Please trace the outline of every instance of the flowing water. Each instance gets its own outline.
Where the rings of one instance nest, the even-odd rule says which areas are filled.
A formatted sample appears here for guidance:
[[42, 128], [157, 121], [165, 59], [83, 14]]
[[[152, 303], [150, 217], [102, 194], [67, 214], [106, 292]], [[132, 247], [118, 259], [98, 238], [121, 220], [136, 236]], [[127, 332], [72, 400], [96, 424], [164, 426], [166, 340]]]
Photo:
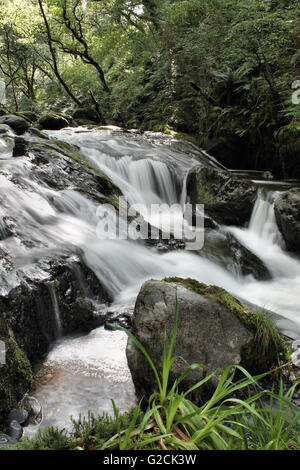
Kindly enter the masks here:
[[[218, 285], [249, 302], [269, 309], [279, 314], [278, 324], [284, 333], [293, 338], [300, 337], [299, 295], [300, 283], [300, 261], [284, 251], [284, 245], [276, 225], [274, 213], [274, 201], [279, 192], [260, 190], [248, 228], [223, 227], [224, 232], [229, 231], [265, 263], [272, 275], [272, 281], [257, 281], [251, 276], [242, 276], [223, 267], [221, 262], [209, 260], [197, 252], [181, 250], [164, 253], [132, 239], [101, 239], [101, 231], [105, 229], [99, 222], [96, 203], [73, 190], [55, 191], [43, 184], [31, 171], [30, 163], [21, 158], [17, 161], [6, 160], [5, 169], [14, 173], [23, 184], [23, 189], [18, 189], [11, 180], [0, 175], [0, 200], [12, 208], [29, 240], [34, 240], [34, 246], [18, 244], [12, 237], [2, 241], [1, 245], [11, 253], [17, 266], [25, 272], [32, 269], [32, 263], [43, 256], [79, 248], [83, 254], [84, 261], [93, 271], [111, 295], [116, 309], [128, 308], [132, 310], [136, 296], [143, 282], [150, 278], [163, 278], [167, 276], [191, 277], [205, 283]], [[180, 210], [185, 201], [185, 179], [189, 169], [200, 162], [218, 167], [216, 161], [192, 146], [184, 147], [170, 138], [148, 134], [144, 137], [133, 134], [126, 134], [116, 129], [107, 128], [102, 130], [71, 129], [55, 132], [49, 132], [50, 136], [77, 145], [84, 156], [111, 179], [120, 188], [130, 204], [139, 204], [141, 214], [152, 223], [157, 223], [157, 212], [151, 210], [153, 204], [178, 204], [177, 219], [179, 223], [182, 216]], [[110, 399], [114, 399], [118, 407], [123, 411], [130, 408], [135, 402], [134, 389], [127, 366], [125, 354], [126, 335], [119, 332], [109, 332], [100, 327], [84, 337], [58, 338], [44, 363], [51, 371], [51, 380], [35, 393], [45, 409], [42, 427], [50, 424], [68, 426], [70, 413], [75, 416], [90, 409], [94, 412], [112, 411]], [[51, 293], [58, 337], [61, 329], [55, 292], [52, 288]]]

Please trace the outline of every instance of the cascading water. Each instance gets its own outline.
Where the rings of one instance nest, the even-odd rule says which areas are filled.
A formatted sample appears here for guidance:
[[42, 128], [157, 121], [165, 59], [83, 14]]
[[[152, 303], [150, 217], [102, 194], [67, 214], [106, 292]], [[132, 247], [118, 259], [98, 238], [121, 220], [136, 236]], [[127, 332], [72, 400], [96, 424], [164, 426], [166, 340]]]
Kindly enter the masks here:
[[[30, 162], [22, 158], [17, 161], [6, 160], [5, 168], [15, 176], [9, 180], [0, 174], [0, 199], [7, 208], [13, 208], [13, 215], [22, 227], [26, 239], [35, 241], [34, 248], [29, 243], [22, 246], [12, 237], [1, 240], [0, 245], [10, 252], [17, 267], [25, 272], [30, 270], [33, 261], [47, 255], [80, 250], [85, 263], [91, 268], [114, 300], [114, 305], [127, 306], [131, 309], [141, 285], [146, 279], [170, 276], [192, 277], [204, 283], [219, 285], [234, 294], [262, 307], [266, 307], [283, 316], [278, 322], [285, 333], [293, 337], [300, 337], [300, 320], [298, 311], [300, 280], [300, 262], [283, 251], [281, 238], [276, 226], [272, 202], [276, 194], [268, 194], [267, 199], [261, 191], [256, 203], [248, 229], [228, 228], [243, 245], [247, 247], [261, 259], [269, 269], [273, 277], [270, 281], [259, 282], [250, 277], [236, 276], [213, 261], [208, 260], [196, 253], [181, 250], [161, 254], [155, 249], [132, 240], [99, 237], [104, 228], [99, 221], [96, 203], [74, 190], [53, 191], [32, 171]], [[203, 163], [216, 166], [215, 160], [194, 150], [189, 154], [166, 141], [131, 137], [111, 130], [80, 132], [80, 130], [67, 129], [59, 132], [48, 132], [52, 136], [79, 146], [82, 153], [91, 163], [108, 176], [120, 188], [130, 204], [143, 204], [144, 210], [143, 216], [152, 223], [156, 221], [156, 214], [150, 213], [151, 204], [178, 204], [179, 208], [185, 201], [185, 180], [188, 170], [203, 159]], [[113, 398], [122, 410], [128, 409], [135, 400], [124, 351], [126, 337], [120, 332], [107, 332], [101, 328], [85, 336], [77, 338], [60, 339], [48, 356], [46, 363], [55, 369], [57, 381], [45, 391], [40, 390], [37, 394], [46, 408], [46, 417], [51, 410], [52, 415], [45, 419], [43, 425], [57, 424], [63, 420], [65, 426], [69, 414], [77, 415], [90, 409], [94, 412], [111, 409], [109, 399]], [[118, 392], [122, 382], [123, 396]], [[14, 179], [18, 180], [19, 186], [14, 185]]]
[[244, 229], [233, 227], [227, 229], [236, 236], [238, 240], [260, 258], [268, 268], [273, 278], [271, 281], [246, 283], [242, 294], [244, 298], [260, 306], [282, 315], [278, 321], [278, 325], [286, 335], [296, 339], [300, 334], [300, 323], [298, 303], [299, 301], [300, 279], [300, 261], [296, 256], [292, 256], [284, 251], [284, 242], [278, 229], [275, 218], [274, 205], [278, 192], [259, 190], [257, 199], [248, 228]]

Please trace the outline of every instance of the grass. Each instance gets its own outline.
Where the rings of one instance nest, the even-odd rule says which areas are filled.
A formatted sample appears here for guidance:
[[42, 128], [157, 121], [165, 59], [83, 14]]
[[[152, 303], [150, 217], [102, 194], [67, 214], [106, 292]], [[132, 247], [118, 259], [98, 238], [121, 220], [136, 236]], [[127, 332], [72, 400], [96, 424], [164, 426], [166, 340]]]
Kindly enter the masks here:
[[[113, 401], [114, 419], [106, 415], [96, 418], [89, 412], [88, 417], [73, 421], [73, 433], [69, 435], [52, 427], [40, 434], [31, 441], [27, 440], [16, 445], [17, 449], [32, 449], [129, 450], [151, 449], [166, 450], [300, 450], [300, 409], [292, 403], [292, 398], [298, 383], [294, 384], [288, 391], [284, 392], [283, 380], [280, 381], [279, 392], [263, 390], [259, 384], [260, 379], [267, 376], [270, 372], [253, 377], [241, 366], [230, 366], [226, 367], [211, 398], [199, 407], [187, 398], [194, 390], [200, 387], [214, 376], [215, 372], [207, 373], [203, 379], [187, 391], [179, 393], [178, 386], [192, 370], [204, 366], [200, 364], [193, 364], [169, 387], [169, 376], [171, 368], [175, 361], [174, 348], [178, 325], [178, 305], [176, 300], [175, 322], [169, 346], [164, 335], [163, 366], [161, 374], [156, 368], [151, 358], [141, 343], [128, 331], [122, 328], [145, 356], [154, 373], [158, 388], [158, 392], [153, 393], [148, 401], [146, 411], [141, 411], [141, 403], [129, 413], [121, 416]], [[241, 392], [246, 393], [247, 399], [240, 399]], [[255, 394], [250, 394], [250, 387], [255, 388]], [[265, 328], [257, 333], [261, 335]]]

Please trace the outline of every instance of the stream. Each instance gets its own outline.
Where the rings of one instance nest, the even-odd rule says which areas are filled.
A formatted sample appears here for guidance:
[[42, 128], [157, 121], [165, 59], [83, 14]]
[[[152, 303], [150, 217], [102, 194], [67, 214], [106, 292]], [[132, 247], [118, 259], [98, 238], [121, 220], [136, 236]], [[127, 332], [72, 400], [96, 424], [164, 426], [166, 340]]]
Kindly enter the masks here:
[[[239, 242], [261, 259], [272, 275], [272, 280], [258, 281], [251, 276], [242, 276], [239, 271], [226, 268], [226, 262], [213, 261], [198, 251], [177, 250], [162, 252], [139, 241], [116, 239], [99, 239], [99, 221], [95, 202], [72, 190], [56, 192], [51, 191], [36, 180], [30, 180], [28, 167], [20, 160], [18, 172], [32, 191], [21, 191], [17, 194], [10, 186], [9, 181], [1, 181], [1, 188], [5, 187], [6, 195], [12, 207], [17, 207], [25, 231], [37, 241], [47, 241], [48, 252], [56, 252], [65, 247], [75, 246], [81, 249], [85, 263], [96, 275], [113, 299], [112, 309], [132, 312], [136, 297], [143, 282], [151, 278], [161, 279], [167, 276], [191, 277], [205, 283], [218, 285], [248, 302], [270, 310], [278, 314], [278, 325], [282, 332], [293, 339], [300, 338], [299, 294], [300, 286], [300, 260], [284, 251], [284, 244], [276, 224], [274, 212], [274, 202], [282, 188], [273, 185], [261, 187], [259, 181], [257, 199], [248, 228], [222, 227], [224, 233], [231, 232]], [[57, 326], [57, 340], [53, 345], [43, 365], [47, 379], [43, 380], [33, 393], [43, 405], [43, 420], [41, 428], [53, 425], [63, 428], [71, 429], [70, 415], [76, 418], [90, 410], [96, 414], [112, 413], [112, 398], [123, 413], [137, 403], [125, 356], [126, 335], [119, 331], [107, 331], [102, 326], [85, 335], [69, 337], [60, 337], [59, 309], [55, 305], [55, 290], [51, 295]], [[48, 131], [48, 135], [78, 146], [84, 157], [105, 174], [120, 188], [130, 205], [138, 204], [143, 217], [153, 225], [157, 225], [158, 213], [150, 209], [153, 204], [177, 204], [178, 212], [174, 220], [182, 224], [182, 214], [180, 210], [186, 199], [185, 179], [190, 168], [202, 162], [217, 167], [217, 161], [189, 145], [188, 153], [183, 144], [165, 136], [148, 133], [144, 136], [122, 132], [117, 129], [107, 127], [101, 130], [90, 130], [83, 128]], [[25, 270], [30, 268], [30, 262], [41, 254], [36, 250], [14, 245], [14, 241], [9, 239], [1, 244], [14, 255], [15, 263]], [[29, 437], [37, 431], [37, 426], [29, 426], [24, 433]], [[168, 223], [168, 213], [160, 215], [162, 229]]]

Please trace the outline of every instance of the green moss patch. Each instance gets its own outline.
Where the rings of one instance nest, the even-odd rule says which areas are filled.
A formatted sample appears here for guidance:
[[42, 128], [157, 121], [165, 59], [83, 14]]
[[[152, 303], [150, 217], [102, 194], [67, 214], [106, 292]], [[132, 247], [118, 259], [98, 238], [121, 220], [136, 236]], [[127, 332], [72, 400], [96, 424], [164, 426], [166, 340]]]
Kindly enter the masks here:
[[32, 383], [32, 371], [30, 363], [24, 351], [18, 346], [13, 333], [7, 326], [4, 319], [0, 319], [0, 340], [4, 342], [6, 351], [6, 363], [0, 366], [0, 422], [4, 420], [4, 418], [30, 388]]
[[189, 278], [185, 279], [177, 277], [164, 278], [164, 282], [178, 284], [203, 296], [209, 301], [218, 303], [225, 307], [237, 317], [252, 334], [253, 340], [243, 352], [243, 356], [245, 364], [249, 370], [255, 372], [264, 367], [267, 369], [278, 365], [278, 362], [287, 361], [289, 357], [289, 351], [276, 325], [274, 318], [269, 312], [259, 309], [253, 312], [241, 302], [222, 288], [213, 285], [209, 286], [205, 284]]

